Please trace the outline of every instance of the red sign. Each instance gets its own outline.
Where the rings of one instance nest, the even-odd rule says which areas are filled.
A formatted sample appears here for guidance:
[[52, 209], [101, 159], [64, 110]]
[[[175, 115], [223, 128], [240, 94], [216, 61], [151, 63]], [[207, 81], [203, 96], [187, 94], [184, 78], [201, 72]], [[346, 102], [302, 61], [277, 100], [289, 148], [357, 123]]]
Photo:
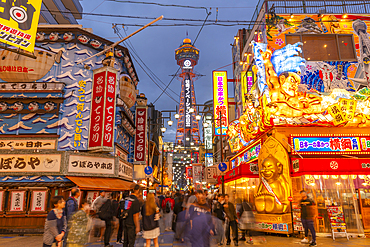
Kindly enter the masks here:
[[293, 200], [293, 198], [294, 197], [290, 196], [288, 197], [288, 201], [292, 202]]
[[337, 175], [356, 174], [360, 174], [365, 175], [370, 174], [370, 159], [362, 159], [340, 158], [342, 159], [334, 158], [309, 158], [299, 159], [293, 158], [291, 164], [292, 162], [292, 173], [295, 175], [302, 175], [306, 174], [315, 175]]
[[259, 176], [258, 170], [258, 166], [257, 162], [242, 162], [241, 164], [233, 169], [228, 171], [225, 176], [225, 182], [234, 181], [232, 180], [238, 179], [243, 177], [250, 178], [258, 178]]
[[193, 177], [192, 168], [193, 167], [188, 166], [190, 167], [186, 167], [186, 177], [187, 179], [191, 179]]
[[103, 67], [93, 71], [93, 78], [91, 108], [90, 119], [88, 148], [88, 150], [105, 151], [113, 151], [114, 145], [114, 131], [115, 115], [116, 93], [117, 70], [109, 67]]
[[147, 108], [145, 107], [137, 107], [136, 110], [136, 125], [135, 146], [135, 161], [142, 162], [146, 162], [146, 135], [147, 115]]

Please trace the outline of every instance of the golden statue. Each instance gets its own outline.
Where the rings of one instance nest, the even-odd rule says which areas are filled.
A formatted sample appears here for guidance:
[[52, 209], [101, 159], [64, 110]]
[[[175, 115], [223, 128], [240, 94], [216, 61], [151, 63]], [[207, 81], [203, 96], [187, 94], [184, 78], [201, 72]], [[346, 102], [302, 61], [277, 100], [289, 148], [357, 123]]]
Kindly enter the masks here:
[[257, 212], [261, 214], [281, 214], [289, 212], [290, 208], [288, 198], [291, 194], [291, 185], [287, 178], [289, 175], [289, 157], [284, 147], [273, 137], [269, 137], [264, 144], [261, 149], [258, 162], [260, 174], [260, 183], [256, 194], [254, 195], [255, 199], [255, 204]]
[[305, 114], [321, 113], [321, 97], [312, 94], [297, 92], [301, 79], [299, 75], [293, 72], [284, 72], [278, 77], [271, 62], [271, 50], [266, 51], [261, 53], [263, 58], [266, 72], [266, 81], [269, 88], [269, 94], [271, 102], [268, 106], [269, 106], [272, 115], [274, 114], [286, 117], [294, 117], [301, 116]]

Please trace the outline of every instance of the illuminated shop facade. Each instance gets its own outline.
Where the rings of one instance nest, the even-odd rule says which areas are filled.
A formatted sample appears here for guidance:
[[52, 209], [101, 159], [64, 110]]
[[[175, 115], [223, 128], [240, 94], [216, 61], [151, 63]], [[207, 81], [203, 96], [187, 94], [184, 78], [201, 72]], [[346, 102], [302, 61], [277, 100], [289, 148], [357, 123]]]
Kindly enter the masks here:
[[[368, 16], [357, 14], [273, 14], [265, 5], [259, 15], [263, 24], [254, 25], [246, 35], [241, 36], [239, 31], [234, 43], [234, 82], [236, 106], [242, 107], [243, 114], [229, 124], [228, 133], [229, 146], [235, 155], [230, 160], [230, 171], [225, 175], [226, 190], [235, 202], [245, 199], [253, 203], [258, 227], [261, 231], [289, 234], [303, 230], [297, 205], [300, 199], [300, 190], [306, 190], [308, 194], [317, 204], [314, 221], [317, 233], [330, 233], [332, 229], [346, 229], [349, 234], [363, 234], [370, 229], [370, 160], [369, 156], [370, 146], [370, 91], [368, 87], [370, 80], [366, 75], [370, 74], [369, 55], [370, 42], [368, 38], [367, 28], [370, 24]], [[345, 224], [335, 224], [328, 214], [329, 208], [335, 208], [344, 214]]]

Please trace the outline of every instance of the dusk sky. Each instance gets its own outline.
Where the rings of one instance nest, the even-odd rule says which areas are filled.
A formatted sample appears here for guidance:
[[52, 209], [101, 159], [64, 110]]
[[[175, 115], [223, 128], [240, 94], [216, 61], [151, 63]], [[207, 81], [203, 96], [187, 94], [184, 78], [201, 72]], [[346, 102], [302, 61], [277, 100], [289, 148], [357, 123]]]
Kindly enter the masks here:
[[[158, 26], [148, 28], [129, 39], [139, 57], [162, 82], [156, 80], [163, 89], [169, 82], [178, 68], [174, 55], [175, 49], [179, 47], [188, 32], [190, 39], [194, 40], [202, 26], [172, 26], [168, 27]], [[198, 64], [194, 70], [201, 74], [205, 75], [195, 82], [195, 91], [197, 103], [202, 104], [206, 101], [212, 99], [212, 71], [219, 68], [232, 63], [231, 46], [238, 29], [247, 27], [242, 25], [228, 26], [212, 26], [204, 26], [195, 44], [200, 51], [200, 56]], [[207, 16], [205, 9], [200, 9], [177, 7], [166, 7], [143, 4], [122, 2], [109, 0], [80, 0], [84, 13], [96, 13], [117, 15], [151, 17], [155, 18], [163, 15], [167, 18], [194, 19], [204, 20]], [[218, 7], [218, 20], [228, 20], [249, 21], [255, 10], [258, 0], [235, 0], [231, 1], [221, 0], [192, 0], [184, 1], [162, 0], [157, 2], [163, 4], [174, 4], [207, 7], [208, 11], [212, 12], [208, 19], [216, 20], [216, 7]], [[112, 23], [125, 24], [148, 24], [152, 19], [141, 19], [84, 15], [83, 19], [78, 22], [86, 28], [93, 28], [94, 33], [114, 42], [118, 40], [118, 36], [113, 32]], [[149, 103], [154, 102], [162, 91], [145, 73], [134, 59], [133, 63], [137, 72], [139, 80], [138, 88], [140, 93], [145, 93]], [[164, 94], [155, 104], [156, 110], [175, 110], [176, 104], [168, 95]], [[175, 91], [166, 90], [173, 98], [179, 101], [180, 87], [180, 80], [174, 79], [169, 88]], [[168, 128], [164, 136], [164, 141], [175, 141], [176, 123], [172, 126]], [[160, 20], [157, 24], [202, 24], [202, 22]], [[125, 26], [125, 30], [128, 35], [141, 27]], [[228, 71], [228, 78], [232, 78], [232, 65], [223, 68]], [[127, 35], [119, 24], [120, 32], [123, 36]], [[129, 46], [131, 56], [137, 58]], [[152, 1], [140, 0], [145, 3]], [[234, 95], [231, 90], [229, 96]]]

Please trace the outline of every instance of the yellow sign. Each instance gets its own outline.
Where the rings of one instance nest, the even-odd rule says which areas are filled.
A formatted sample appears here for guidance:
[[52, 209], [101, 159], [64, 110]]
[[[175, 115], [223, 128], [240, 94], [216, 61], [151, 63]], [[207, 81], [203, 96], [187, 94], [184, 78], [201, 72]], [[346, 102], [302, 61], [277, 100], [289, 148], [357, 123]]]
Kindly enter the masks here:
[[245, 96], [248, 92], [246, 71], [242, 71], [241, 74], [241, 83], [242, 93], [242, 97], [243, 111], [244, 112], [245, 107], [246, 103], [245, 100]]
[[41, 7], [42, 0], [0, 0], [0, 41], [7, 44], [30, 52], [34, 51], [35, 40]]
[[338, 104], [334, 104], [328, 107], [328, 111], [333, 118], [333, 122], [335, 126], [339, 125], [346, 122], [346, 120]]
[[214, 107], [215, 129], [215, 135], [221, 135], [221, 124], [222, 126], [222, 135], [226, 135], [226, 133], [229, 121], [228, 120], [228, 94], [227, 75], [227, 71], [213, 71], [213, 97]]
[[347, 121], [352, 121], [354, 117], [356, 106], [357, 102], [354, 100], [341, 98], [339, 102], [340, 108]]

